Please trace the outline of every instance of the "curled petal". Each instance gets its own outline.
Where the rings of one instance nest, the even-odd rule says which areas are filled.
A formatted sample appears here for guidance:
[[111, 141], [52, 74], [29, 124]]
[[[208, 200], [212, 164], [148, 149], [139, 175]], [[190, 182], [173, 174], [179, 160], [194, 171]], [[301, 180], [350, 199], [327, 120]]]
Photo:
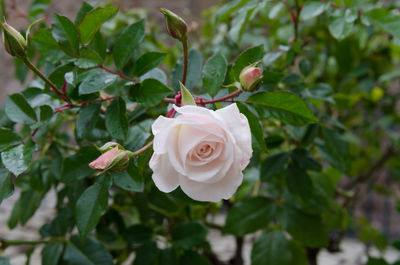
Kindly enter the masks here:
[[168, 155], [164, 154], [161, 155], [154, 153], [149, 163], [149, 165], [153, 172], [152, 178], [154, 182], [158, 189], [164, 192], [170, 192], [178, 187], [179, 183], [180, 174], [172, 167], [168, 158]]

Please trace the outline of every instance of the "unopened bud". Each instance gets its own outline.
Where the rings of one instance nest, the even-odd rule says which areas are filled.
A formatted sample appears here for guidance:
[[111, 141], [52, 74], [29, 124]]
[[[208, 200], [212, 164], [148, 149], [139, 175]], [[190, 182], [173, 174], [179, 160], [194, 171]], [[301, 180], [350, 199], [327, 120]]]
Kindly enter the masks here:
[[163, 8], [159, 8], [160, 12], [164, 14], [165, 21], [168, 33], [174, 38], [179, 40], [181, 41], [185, 39], [188, 31], [186, 22], [180, 17], [174, 13], [167, 9]]
[[254, 91], [258, 89], [260, 87], [263, 76], [260, 68], [251, 65], [246, 67], [240, 72], [239, 79], [242, 86], [243, 90], [248, 91]]
[[6, 23], [2, 23], [3, 32], [2, 30], [3, 40], [4, 46], [7, 52], [13, 56], [17, 57], [22, 58], [26, 57], [26, 53], [27, 45], [25, 38], [20, 34], [21, 33]]
[[[117, 144], [112, 148], [108, 150], [100, 156], [95, 160], [88, 165], [93, 169], [105, 171], [106, 170], [111, 171], [118, 172], [122, 171], [126, 169], [129, 163], [129, 151], [125, 151], [122, 147], [121, 149], [119, 144]], [[106, 144], [107, 145], [116, 144], [111, 142]]]
[[116, 147], [118, 147], [118, 149], [123, 150], [125, 149], [119, 144], [115, 142], [108, 142], [102, 146], [98, 148], [97, 149], [102, 153], [104, 153]]

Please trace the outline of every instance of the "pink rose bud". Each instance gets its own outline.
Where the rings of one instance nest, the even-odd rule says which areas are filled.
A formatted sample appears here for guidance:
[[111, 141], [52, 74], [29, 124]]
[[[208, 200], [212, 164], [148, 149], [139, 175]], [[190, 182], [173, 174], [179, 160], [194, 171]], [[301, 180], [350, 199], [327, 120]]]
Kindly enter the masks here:
[[180, 40], [180, 41], [184, 40], [187, 36], [187, 31], [188, 31], [186, 22], [180, 17], [174, 13], [167, 9], [163, 8], [159, 8], [160, 12], [164, 14], [165, 21], [168, 33], [174, 38]]
[[25, 58], [26, 56], [27, 43], [25, 39], [20, 33], [20, 32], [15, 29], [6, 23], [1, 24], [3, 29], [2, 33], [4, 46], [7, 52], [13, 56], [14, 56], [21, 58]]
[[254, 91], [258, 89], [260, 87], [262, 79], [263, 78], [262, 71], [260, 68], [251, 65], [244, 68], [243, 69], [240, 74], [239, 79], [244, 91]]
[[129, 158], [128, 151], [123, 150], [119, 149], [119, 146], [115, 146], [115, 147], [107, 151], [95, 160], [89, 164], [90, 167], [97, 170], [107, 170], [116, 171], [116, 172], [125, 170], [128, 165], [129, 161]]

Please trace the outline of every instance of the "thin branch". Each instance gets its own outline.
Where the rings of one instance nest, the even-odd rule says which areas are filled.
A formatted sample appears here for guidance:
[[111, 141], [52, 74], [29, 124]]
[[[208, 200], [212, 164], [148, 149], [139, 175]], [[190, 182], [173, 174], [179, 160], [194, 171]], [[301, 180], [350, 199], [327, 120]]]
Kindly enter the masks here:
[[183, 69], [182, 80], [182, 84], [185, 85], [186, 81], [187, 72], [188, 66], [188, 43], [187, 36], [182, 40], [183, 54], [183, 58], [184, 62]]
[[102, 69], [110, 73], [118, 76], [123, 79], [136, 83], [137, 82], [136, 78], [131, 78], [125, 75], [121, 72], [117, 72], [101, 64], [101, 65], [98, 66], [98, 68]]

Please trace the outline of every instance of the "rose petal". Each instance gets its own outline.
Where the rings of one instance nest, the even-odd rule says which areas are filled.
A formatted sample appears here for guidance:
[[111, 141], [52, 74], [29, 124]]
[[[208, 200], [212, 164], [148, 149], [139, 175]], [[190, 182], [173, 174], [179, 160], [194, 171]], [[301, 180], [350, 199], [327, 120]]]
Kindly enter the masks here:
[[240, 112], [236, 104], [234, 103], [224, 108], [220, 109], [215, 112], [220, 118], [223, 121], [229, 126], [229, 130], [235, 139], [238, 146], [242, 152], [241, 167], [243, 170], [247, 165], [252, 155], [252, 146], [251, 142], [252, 140], [251, 133], [248, 121], [246, 117], [242, 114]]
[[170, 192], [176, 189], [179, 185], [180, 174], [172, 167], [168, 158], [166, 154], [161, 155], [154, 153], [149, 163], [149, 167], [153, 170], [152, 178], [154, 182], [158, 189], [164, 192]]
[[112, 162], [116, 156], [120, 153], [120, 150], [118, 148], [118, 146], [117, 146], [112, 149], [106, 152], [100, 156], [95, 160], [89, 164], [90, 167], [97, 170], [103, 170], [107, 168]]
[[180, 176], [180, 185], [182, 189], [187, 195], [193, 199], [200, 201], [208, 201], [217, 202], [223, 199], [229, 199], [234, 193], [242, 182], [243, 176], [239, 166], [234, 164], [232, 166], [223, 179], [218, 182], [210, 184], [211, 183], [205, 183], [194, 181], [184, 176]]
[[155, 121], [152, 126], [152, 131], [154, 135], [153, 146], [154, 152], [158, 154], [162, 154], [167, 152], [168, 148], [169, 135], [171, 130], [175, 125], [174, 123], [174, 119], [166, 118], [162, 116], [159, 116]]

